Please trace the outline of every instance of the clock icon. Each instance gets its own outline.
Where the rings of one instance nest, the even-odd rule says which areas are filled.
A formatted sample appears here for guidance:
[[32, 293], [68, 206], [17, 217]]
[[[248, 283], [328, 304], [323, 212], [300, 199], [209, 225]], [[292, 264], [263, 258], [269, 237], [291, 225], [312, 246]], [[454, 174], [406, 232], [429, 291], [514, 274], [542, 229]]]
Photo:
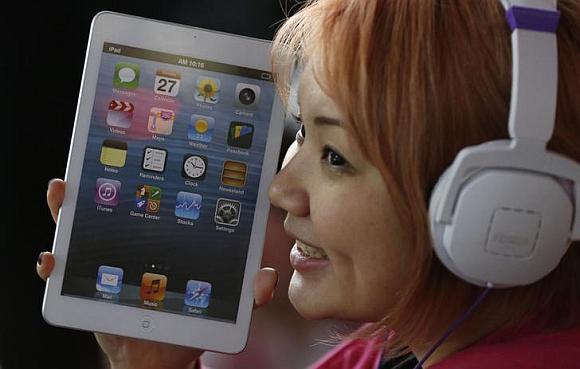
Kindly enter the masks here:
[[190, 154], [185, 154], [182, 167], [182, 177], [198, 180], [204, 180], [207, 168], [207, 159], [205, 156]]

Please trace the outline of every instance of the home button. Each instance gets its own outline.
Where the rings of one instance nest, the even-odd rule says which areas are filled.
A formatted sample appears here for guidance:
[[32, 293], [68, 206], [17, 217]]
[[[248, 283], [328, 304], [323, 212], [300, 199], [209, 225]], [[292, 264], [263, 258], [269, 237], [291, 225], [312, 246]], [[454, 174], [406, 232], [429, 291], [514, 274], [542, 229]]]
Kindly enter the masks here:
[[148, 316], [143, 316], [140, 320], [140, 326], [143, 331], [147, 332], [151, 332], [154, 328], [154, 323], [152, 317]]

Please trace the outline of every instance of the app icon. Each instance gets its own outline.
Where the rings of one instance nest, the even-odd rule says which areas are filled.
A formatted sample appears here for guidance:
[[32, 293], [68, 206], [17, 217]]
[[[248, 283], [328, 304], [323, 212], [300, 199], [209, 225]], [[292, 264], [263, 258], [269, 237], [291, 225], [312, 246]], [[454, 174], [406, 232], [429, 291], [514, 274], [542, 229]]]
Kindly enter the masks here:
[[157, 70], [154, 85], [154, 90], [156, 94], [164, 95], [173, 97], [177, 96], [179, 90], [181, 77], [180, 73], [176, 72], [169, 71], [163, 70]]
[[252, 124], [239, 122], [231, 122], [229, 129], [227, 142], [229, 146], [231, 146], [248, 149], [251, 147], [253, 136], [254, 131], [254, 127]]
[[234, 200], [219, 198], [216, 205], [216, 210], [214, 219], [216, 223], [229, 226], [238, 226], [239, 222], [241, 210], [241, 203]]
[[175, 214], [177, 217], [195, 220], [199, 218], [202, 205], [202, 196], [198, 194], [191, 193], [185, 192], [179, 192], [177, 196], [176, 204], [175, 209]]
[[118, 62], [120, 63], [116, 63], [115, 68], [113, 79], [113, 85], [118, 88], [134, 89], [138, 87], [139, 83], [140, 73], [140, 66], [137, 64], [122, 62]]
[[120, 268], [102, 265], [98, 269], [97, 281], [96, 286], [97, 291], [114, 294], [120, 293], [121, 289], [124, 271]]
[[107, 125], [115, 127], [124, 128], [129, 128], [132, 123], [134, 109], [134, 105], [129, 102], [118, 100], [111, 100], [108, 107], [108, 111], [107, 115], [106, 120]]
[[219, 100], [221, 83], [219, 79], [203, 76], [197, 77], [196, 88], [194, 92], [194, 98], [198, 101], [207, 103], [216, 104]]
[[198, 141], [205, 142], [209, 142], [212, 140], [214, 125], [215, 127], [215, 119], [211, 117], [200, 115], [195, 114], [191, 116], [190, 122], [188, 126], [188, 139]]
[[255, 85], [248, 84], [242, 83], [237, 83], [235, 91], [235, 105], [240, 108], [256, 110], [259, 103], [261, 90], [259, 86]]
[[160, 173], [164, 172], [167, 155], [167, 150], [163, 149], [156, 148], [150, 147], [145, 147], [143, 156], [142, 165], [142, 169], [146, 170]]
[[212, 285], [207, 282], [192, 280], [188, 280], [186, 287], [186, 291], [184, 301], [186, 305], [199, 308], [207, 308], [209, 304], [211, 292]]
[[152, 186], [146, 185], [138, 185], [136, 193], [136, 206], [137, 210], [144, 211], [151, 214], [154, 214], [158, 212], [160, 207], [160, 201], [162, 192], [160, 188]]
[[225, 161], [223, 167], [221, 180], [222, 184], [230, 186], [242, 187], [246, 184], [247, 165], [246, 163], [234, 161]]
[[155, 133], [165, 135], [170, 135], [172, 132], [173, 125], [175, 118], [175, 113], [171, 110], [159, 108], [151, 108], [148, 119], [148, 132]]
[[94, 199], [95, 203], [103, 205], [115, 207], [119, 204], [120, 193], [121, 187], [121, 182], [115, 180], [104, 178], [98, 178], [96, 182], [96, 186], [95, 190]]
[[143, 273], [140, 291], [140, 296], [142, 300], [153, 301], [160, 302], [164, 300], [166, 287], [167, 283], [167, 277], [163, 275], [151, 273]]
[[182, 177], [198, 180], [204, 180], [207, 169], [207, 157], [199, 155], [186, 154], [184, 156], [182, 168]]
[[109, 140], [104, 140], [102, 144], [101, 152], [100, 157], [100, 162], [105, 165], [116, 167], [122, 167], [125, 165], [127, 153], [127, 143], [121, 141]]

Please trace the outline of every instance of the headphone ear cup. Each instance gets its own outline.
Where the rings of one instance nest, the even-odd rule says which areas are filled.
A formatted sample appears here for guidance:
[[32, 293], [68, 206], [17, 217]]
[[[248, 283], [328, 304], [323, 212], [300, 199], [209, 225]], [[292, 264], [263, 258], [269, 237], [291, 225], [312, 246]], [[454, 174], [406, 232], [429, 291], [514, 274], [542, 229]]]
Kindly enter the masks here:
[[434, 216], [441, 205], [447, 182], [451, 180], [447, 171], [441, 178], [434, 190], [429, 209], [434, 249], [441, 262], [452, 272], [468, 282], [485, 287], [488, 282], [498, 287], [507, 287], [530, 284], [542, 278], [555, 268], [565, 253], [569, 244], [573, 212], [573, 206], [570, 197], [560, 183], [550, 176], [525, 171], [485, 169], [471, 176], [463, 185], [457, 197], [448, 201], [454, 201], [454, 211], [450, 224], [437, 223]]
[[[444, 192], [450, 178], [450, 168], [447, 168], [438, 180], [431, 194], [429, 206], [429, 216], [432, 244], [435, 253], [440, 261], [447, 269], [460, 278], [466, 280], [465, 278], [455, 266], [452, 260], [448, 254], [444, 244], [445, 224], [443, 224], [436, 222], [436, 213], [441, 205]], [[467, 280], [469, 283], [476, 283], [474, 281]]]

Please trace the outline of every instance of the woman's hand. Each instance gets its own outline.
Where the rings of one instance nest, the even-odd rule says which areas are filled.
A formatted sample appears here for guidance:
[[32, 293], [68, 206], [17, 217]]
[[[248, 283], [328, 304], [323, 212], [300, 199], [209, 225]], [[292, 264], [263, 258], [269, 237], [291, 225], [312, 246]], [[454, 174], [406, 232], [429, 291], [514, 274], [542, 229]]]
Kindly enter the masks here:
[[[95, 333], [96, 338], [102, 349], [109, 359], [112, 369], [127, 369], [131, 368], [146, 369], [152, 368], [159, 369], [186, 369], [194, 368], [197, 360], [203, 351], [186, 347], [160, 343], [112, 335]], [[254, 289], [255, 307], [260, 307], [270, 301], [277, 283], [278, 274], [273, 268], [263, 268], [257, 274], [254, 280]], [[59, 179], [54, 179], [48, 184], [47, 201], [53, 218], [55, 222], [65, 194], [65, 182]], [[39, 257], [37, 267], [37, 274], [46, 281], [54, 267], [55, 261], [53, 255], [49, 252], [42, 252]]]

